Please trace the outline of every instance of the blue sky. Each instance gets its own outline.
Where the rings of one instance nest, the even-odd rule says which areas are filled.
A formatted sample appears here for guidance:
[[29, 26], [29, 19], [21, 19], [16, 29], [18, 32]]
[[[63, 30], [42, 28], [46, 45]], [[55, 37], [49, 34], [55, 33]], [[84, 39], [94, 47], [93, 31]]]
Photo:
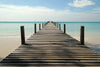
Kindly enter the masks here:
[[[69, 8], [73, 10], [74, 9], [79, 9], [82, 10], [80, 8], [77, 8], [69, 6], [68, 4], [73, 2], [75, 0], [0, 0], [1, 5], [3, 3], [4, 4], [11, 5], [24, 6], [29, 5], [27, 6], [35, 7], [39, 6], [46, 7], [53, 9], [60, 10], [65, 10], [63, 9]], [[91, 8], [99, 7], [100, 5], [100, 0], [89, 0], [92, 1], [96, 4], [94, 5], [93, 5], [82, 8], [83, 11], [84, 8], [84, 10], [88, 9], [89, 10], [90, 9], [91, 11]]]
[[[34, 7], [39, 6], [51, 8], [56, 9], [65, 9], [67, 5], [67, 0], [2, 0], [1, 3], [7, 4], [11, 5], [9, 4], [16, 5], [25, 6], [26, 5]], [[69, 1], [70, 3], [70, 0]]]
[[95, 21], [100, 22], [100, 11], [99, 13], [100, 9], [100, 0], [0, 0], [0, 12], [1, 18], [0, 16], [0, 21], [45, 21], [49, 20], [56, 21]]

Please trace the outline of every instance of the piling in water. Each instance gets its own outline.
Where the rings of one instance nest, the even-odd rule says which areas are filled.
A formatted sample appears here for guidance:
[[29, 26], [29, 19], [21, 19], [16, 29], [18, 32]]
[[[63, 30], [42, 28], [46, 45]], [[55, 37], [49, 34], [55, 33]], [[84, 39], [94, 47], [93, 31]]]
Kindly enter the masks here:
[[59, 25], [57, 22], [57, 27], [58, 29], [58, 25]]
[[80, 35], [80, 41], [81, 45], [84, 45], [84, 26], [81, 26]]
[[41, 24], [39, 24], [39, 30], [41, 30]]
[[24, 30], [24, 26], [22, 26], [20, 27], [21, 31], [21, 44], [24, 45], [25, 43], [25, 35]]
[[44, 25], [42, 22], [42, 27], [43, 29]]
[[64, 24], [64, 33], [66, 33], [66, 24]]
[[59, 30], [61, 30], [61, 24], [59, 24]]
[[34, 24], [34, 33], [36, 33], [36, 24]]

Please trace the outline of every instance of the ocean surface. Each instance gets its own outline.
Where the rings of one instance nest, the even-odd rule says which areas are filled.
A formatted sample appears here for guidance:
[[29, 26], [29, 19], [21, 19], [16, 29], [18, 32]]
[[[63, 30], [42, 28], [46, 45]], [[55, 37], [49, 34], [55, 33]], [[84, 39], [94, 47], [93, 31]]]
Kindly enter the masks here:
[[[26, 39], [31, 36], [34, 32], [34, 24], [36, 23], [37, 25], [37, 32], [39, 29], [39, 24], [42, 24], [43, 22], [0, 22], [0, 57], [3, 58], [7, 56], [8, 54], [14, 50], [19, 46], [20, 46], [20, 26], [24, 26], [25, 28], [25, 35]], [[95, 51], [99, 53], [100, 53], [100, 22], [56, 22], [61, 24], [61, 28], [63, 32], [63, 25], [66, 24], [66, 33], [70, 35], [74, 38], [78, 40], [80, 40], [80, 28], [81, 26], [85, 26], [85, 41], [86, 45]]]

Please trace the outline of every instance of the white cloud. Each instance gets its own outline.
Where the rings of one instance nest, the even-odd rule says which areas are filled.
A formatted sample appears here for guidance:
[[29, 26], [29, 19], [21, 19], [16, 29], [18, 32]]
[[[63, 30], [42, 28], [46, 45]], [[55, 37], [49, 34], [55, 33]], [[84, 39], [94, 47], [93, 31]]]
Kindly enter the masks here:
[[80, 8], [91, 5], [95, 5], [95, 3], [90, 0], [74, 0], [73, 3], [69, 3], [70, 6], [76, 7], [80, 7]]
[[96, 21], [100, 21], [100, 13], [99, 14], [96, 12], [100, 12], [99, 8], [98, 9], [94, 9], [94, 11], [86, 12], [73, 12], [67, 9], [68, 10], [57, 11], [53, 9], [51, 9], [44, 7], [35, 7], [25, 6], [21, 6], [7, 5], [0, 5], [0, 21], [46, 21], [50, 20], [51, 21], [73, 21], [71, 22], [76, 21], [74, 22], [79, 21], [80, 22], [81, 21], [85, 21], [83, 22], [88, 21], [93, 21], [91, 22]]
[[51, 15], [49, 14], [54, 12], [54, 9], [50, 9], [45, 7], [33, 7], [25, 6], [21, 6], [7, 5], [0, 5], [0, 20], [3, 20], [1, 21], [6, 20], [13, 20], [11, 21], [16, 20], [14, 21], [19, 20], [19, 21], [24, 20], [22, 21], [27, 20], [27, 21], [31, 20], [31, 21], [35, 19], [36, 20], [37, 20], [44, 17], [46, 15]]

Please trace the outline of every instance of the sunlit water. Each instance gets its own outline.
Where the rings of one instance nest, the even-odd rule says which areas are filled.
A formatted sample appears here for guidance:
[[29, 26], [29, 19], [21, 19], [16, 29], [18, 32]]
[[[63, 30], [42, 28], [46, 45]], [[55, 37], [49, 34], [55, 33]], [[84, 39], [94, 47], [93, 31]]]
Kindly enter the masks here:
[[[19, 46], [21, 45], [20, 42], [21, 44], [20, 39], [20, 26], [24, 26], [25, 28], [25, 35], [26, 39], [31, 35], [34, 33], [34, 24], [36, 23], [37, 25], [37, 32], [39, 29], [39, 24], [42, 24], [43, 22], [0, 22], [0, 57], [3, 58], [7, 56], [7, 55], [13, 51]], [[61, 24], [62, 32], [63, 30], [63, 24], [66, 24], [66, 33], [70, 35], [76, 39], [79, 40], [80, 38], [80, 26], [85, 26], [85, 39], [86, 45], [97, 52], [99, 52], [100, 54], [100, 44], [99, 46], [100, 42], [100, 23], [98, 22], [77, 22], [79, 23], [75, 22], [57, 22]]]

